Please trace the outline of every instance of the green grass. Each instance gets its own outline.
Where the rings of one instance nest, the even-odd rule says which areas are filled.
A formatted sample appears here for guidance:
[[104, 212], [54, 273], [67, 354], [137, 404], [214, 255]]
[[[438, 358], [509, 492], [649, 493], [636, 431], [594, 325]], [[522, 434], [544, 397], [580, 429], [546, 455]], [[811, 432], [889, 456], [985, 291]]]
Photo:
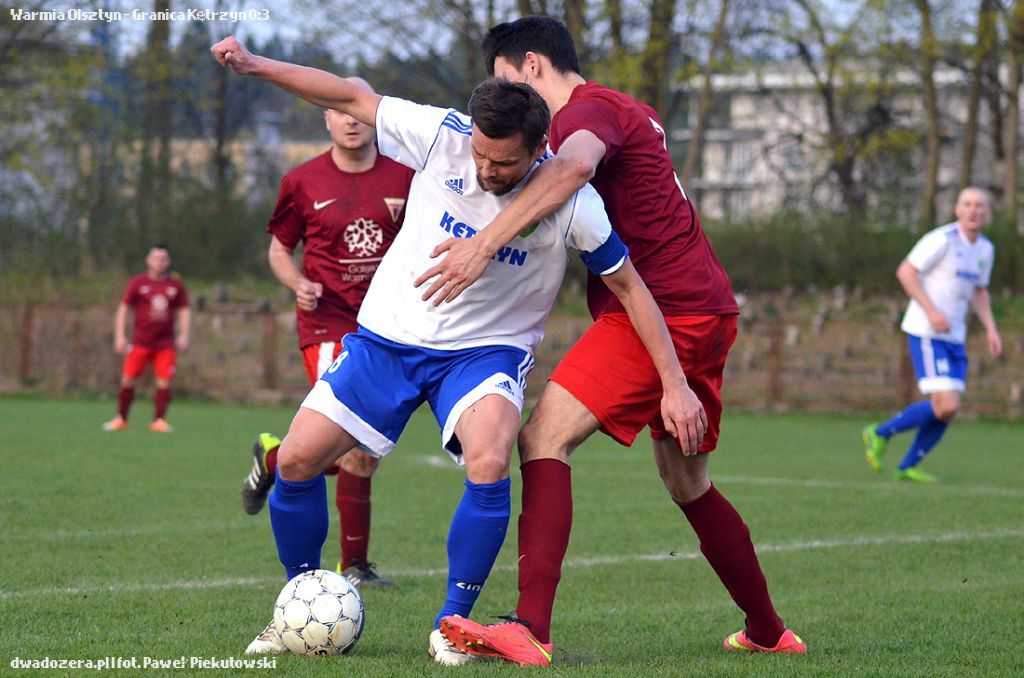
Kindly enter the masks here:
[[[551, 670], [561, 675], [786, 676], [1015, 676], [1024, 673], [1018, 645], [1024, 634], [1024, 477], [1020, 462], [1024, 425], [956, 424], [926, 466], [943, 480], [935, 486], [904, 486], [871, 474], [863, 460], [858, 434], [864, 419], [731, 415], [725, 422], [721, 446], [712, 459], [712, 476], [749, 523], [778, 610], [811, 646], [807, 657], [735, 656], [720, 650], [721, 638], [744, 624], [740, 613], [698, 553], [695, 537], [660, 485], [646, 440], [627, 450], [596, 436], [575, 458], [575, 528], [555, 613], [556, 664]], [[250, 518], [239, 509], [238, 488], [247, 469], [249, 440], [261, 429], [283, 432], [293, 412], [175, 401], [169, 414], [178, 431], [165, 437], [144, 430], [150, 403], [137, 403], [132, 428], [121, 434], [102, 434], [98, 425], [112, 414], [110, 403], [0, 398], [0, 479], [0, 675], [10, 675], [12, 658], [240, 657], [246, 644], [268, 620], [273, 599], [283, 583], [266, 512]], [[397, 589], [366, 592], [367, 630], [352, 655], [339, 658], [278, 657], [276, 669], [256, 675], [353, 676], [448, 675], [522, 675], [520, 667], [489, 663], [451, 671], [432, 665], [425, 654], [427, 632], [443, 596], [446, 533], [465, 476], [439, 452], [436, 424], [421, 410], [375, 480], [372, 556]], [[507, 612], [515, 603], [515, 538], [508, 542], [474, 614], [481, 619]], [[337, 529], [335, 523], [324, 552], [324, 565], [337, 560]], [[907, 441], [899, 438], [886, 462], [897, 461]]]

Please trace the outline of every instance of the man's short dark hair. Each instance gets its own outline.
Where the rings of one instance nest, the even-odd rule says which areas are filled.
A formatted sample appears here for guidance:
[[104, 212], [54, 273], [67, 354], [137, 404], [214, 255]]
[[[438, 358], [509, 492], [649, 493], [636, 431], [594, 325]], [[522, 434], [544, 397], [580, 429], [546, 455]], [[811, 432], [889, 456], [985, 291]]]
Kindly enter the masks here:
[[473, 91], [468, 107], [472, 121], [485, 136], [495, 139], [506, 139], [522, 132], [524, 145], [532, 152], [544, 139], [550, 124], [550, 113], [545, 101], [534, 89], [527, 84], [492, 78], [479, 84]]
[[154, 249], [158, 249], [166, 251], [170, 256], [170, 249], [168, 245], [164, 243], [158, 243], [151, 244], [150, 250]]
[[493, 76], [495, 59], [500, 56], [510, 63], [517, 69], [521, 68], [527, 52], [534, 52], [548, 57], [553, 67], [561, 73], [574, 72], [579, 74], [581, 70], [572, 34], [564, 24], [553, 18], [545, 16], [527, 16], [512, 22], [503, 23], [492, 27], [484, 38], [482, 45], [482, 52], [485, 64], [489, 74]]

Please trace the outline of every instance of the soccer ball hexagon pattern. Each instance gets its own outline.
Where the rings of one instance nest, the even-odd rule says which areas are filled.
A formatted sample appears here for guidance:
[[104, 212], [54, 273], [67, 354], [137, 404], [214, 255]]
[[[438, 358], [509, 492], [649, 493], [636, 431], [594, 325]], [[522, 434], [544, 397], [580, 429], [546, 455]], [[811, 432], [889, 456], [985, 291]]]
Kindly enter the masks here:
[[357, 589], [344, 577], [330, 570], [314, 570], [295, 577], [286, 584], [276, 600], [274, 611], [274, 625], [288, 649], [294, 654], [307, 655], [343, 654], [351, 650], [359, 640], [364, 626], [364, 607]]

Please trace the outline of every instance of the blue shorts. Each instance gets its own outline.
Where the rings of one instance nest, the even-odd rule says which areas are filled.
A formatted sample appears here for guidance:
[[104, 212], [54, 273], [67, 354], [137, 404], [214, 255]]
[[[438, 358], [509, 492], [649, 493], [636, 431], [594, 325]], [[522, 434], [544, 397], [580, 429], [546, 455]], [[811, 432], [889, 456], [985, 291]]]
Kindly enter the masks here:
[[461, 464], [461, 447], [454, 435], [455, 426], [463, 412], [485, 396], [495, 394], [507, 398], [521, 413], [527, 375], [534, 363], [533, 356], [523, 349], [502, 345], [456, 350], [441, 350], [418, 347], [391, 341], [360, 327], [358, 332], [345, 336], [343, 351], [315, 384], [301, 406], [325, 415], [356, 438], [361, 449], [376, 457], [383, 457], [393, 449], [413, 412], [425, 401], [429, 404], [441, 429], [441, 446]]
[[949, 391], [964, 392], [968, 363], [965, 346], [961, 344], [907, 334], [910, 354], [918, 381], [919, 390], [924, 394]]

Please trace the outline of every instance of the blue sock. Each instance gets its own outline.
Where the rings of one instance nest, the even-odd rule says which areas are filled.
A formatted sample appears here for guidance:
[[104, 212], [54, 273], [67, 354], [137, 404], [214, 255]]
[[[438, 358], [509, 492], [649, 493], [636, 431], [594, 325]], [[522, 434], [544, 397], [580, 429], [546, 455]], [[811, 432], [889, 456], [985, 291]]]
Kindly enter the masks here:
[[904, 458], [900, 463], [898, 468], [902, 471], [917, 465], [934, 447], [941, 439], [948, 426], [948, 422], [933, 417], [932, 421], [920, 427]]
[[327, 536], [329, 521], [325, 478], [322, 474], [309, 480], [293, 482], [278, 477], [269, 498], [270, 516], [280, 560], [286, 569], [288, 580], [306, 571], [319, 569], [321, 551]]
[[468, 616], [479, 595], [505, 539], [511, 511], [510, 477], [498, 482], [487, 484], [476, 484], [469, 481], [465, 482], [466, 489], [452, 519], [447, 545], [449, 566], [449, 574], [446, 600], [434, 623], [437, 629], [441, 618], [448, 615]]
[[920, 401], [912, 404], [899, 413], [893, 418], [877, 427], [876, 432], [880, 437], [889, 438], [897, 433], [912, 429], [919, 428], [935, 419], [933, 410], [930, 401]]

